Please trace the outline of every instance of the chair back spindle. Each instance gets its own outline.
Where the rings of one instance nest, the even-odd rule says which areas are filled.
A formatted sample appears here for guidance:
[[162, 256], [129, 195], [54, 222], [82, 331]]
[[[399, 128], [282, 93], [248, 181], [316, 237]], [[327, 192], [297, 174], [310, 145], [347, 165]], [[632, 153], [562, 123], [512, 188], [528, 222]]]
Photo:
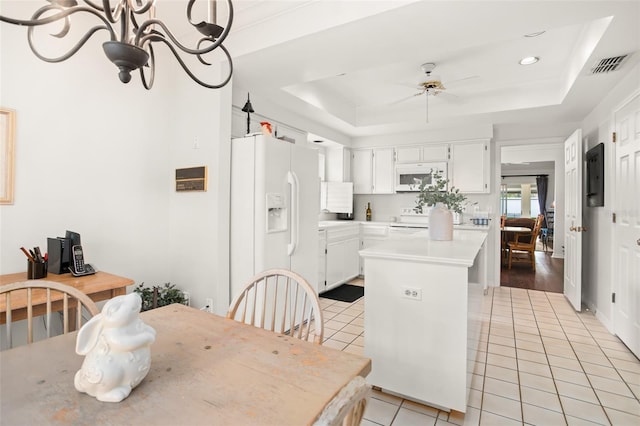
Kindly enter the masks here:
[[[0, 295], [4, 295], [4, 308], [8, 345], [13, 348], [13, 338], [12, 323], [14, 318], [13, 310], [26, 312], [27, 328], [26, 342], [30, 345], [34, 340], [34, 331], [33, 320], [34, 316], [44, 315], [47, 338], [51, 337], [52, 321], [52, 312], [62, 311], [62, 326], [64, 335], [72, 328], [79, 329], [82, 325], [83, 308], [91, 316], [98, 314], [99, 310], [95, 304], [88, 296], [72, 286], [45, 280], [31, 280], [24, 282], [18, 282], [6, 285], [0, 286]], [[76, 319], [74, 323], [70, 325], [70, 318]]]
[[258, 274], [252, 278], [245, 288], [232, 302], [226, 317], [274, 332], [305, 340], [313, 339], [314, 343], [321, 344], [323, 337], [323, 327], [322, 314], [317, 295], [309, 283], [301, 276], [291, 271], [283, 269], [273, 269]]

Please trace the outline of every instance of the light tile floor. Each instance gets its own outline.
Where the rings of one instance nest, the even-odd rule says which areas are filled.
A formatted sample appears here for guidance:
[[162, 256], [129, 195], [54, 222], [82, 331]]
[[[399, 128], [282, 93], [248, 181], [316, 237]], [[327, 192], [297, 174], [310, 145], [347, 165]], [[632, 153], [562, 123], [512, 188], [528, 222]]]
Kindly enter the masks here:
[[[490, 289], [490, 300], [482, 329], [481, 348], [475, 365], [468, 407], [466, 415], [456, 412], [450, 413], [374, 390], [365, 413], [362, 425], [524, 425], [640, 425], [640, 361], [588, 311], [576, 313], [561, 294], [513, 288], [502, 287]], [[356, 354], [364, 354], [364, 297], [350, 304], [320, 297], [325, 323], [325, 345]], [[362, 280], [354, 280], [352, 284], [363, 285]]]

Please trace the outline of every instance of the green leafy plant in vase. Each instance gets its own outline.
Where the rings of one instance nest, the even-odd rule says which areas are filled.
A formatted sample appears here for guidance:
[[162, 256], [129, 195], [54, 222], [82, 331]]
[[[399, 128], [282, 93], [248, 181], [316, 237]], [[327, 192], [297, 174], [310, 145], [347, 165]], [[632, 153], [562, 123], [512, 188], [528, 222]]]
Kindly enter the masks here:
[[459, 189], [452, 187], [448, 189], [449, 180], [443, 178], [442, 173], [437, 171], [432, 174], [433, 184], [430, 185], [426, 180], [422, 180], [418, 187], [418, 191], [416, 202], [414, 209], [415, 213], [423, 213], [424, 206], [434, 206], [438, 203], [444, 204], [446, 208], [461, 215], [466, 204], [466, 196], [460, 193]]

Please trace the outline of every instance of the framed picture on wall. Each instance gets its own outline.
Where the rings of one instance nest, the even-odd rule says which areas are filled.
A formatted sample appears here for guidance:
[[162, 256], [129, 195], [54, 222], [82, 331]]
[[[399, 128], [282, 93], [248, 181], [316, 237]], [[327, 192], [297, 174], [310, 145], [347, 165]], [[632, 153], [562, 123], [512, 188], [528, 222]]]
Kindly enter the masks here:
[[15, 144], [15, 111], [5, 108], [0, 107], [0, 204], [12, 204], [14, 196], [14, 160], [15, 154], [14, 150]]

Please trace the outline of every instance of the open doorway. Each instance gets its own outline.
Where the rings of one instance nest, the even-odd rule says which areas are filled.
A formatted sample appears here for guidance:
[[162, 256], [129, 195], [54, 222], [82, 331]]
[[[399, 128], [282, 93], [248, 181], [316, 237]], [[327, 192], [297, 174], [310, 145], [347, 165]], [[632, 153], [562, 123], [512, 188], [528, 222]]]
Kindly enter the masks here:
[[[500, 182], [499, 213], [504, 219], [505, 228], [501, 231], [501, 252], [499, 269], [501, 286], [514, 287], [552, 292], [562, 293], [564, 277], [563, 238], [562, 232], [556, 232], [557, 224], [555, 218], [559, 206], [564, 205], [564, 174], [560, 171], [565, 166], [559, 159], [562, 154], [561, 146], [542, 145], [538, 146], [501, 146], [499, 170]], [[524, 251], [511, 251], [513, 261], [509, 267], [509, 252], [514, 240], [530, 245], [532, 252]], [[531, 236], [539, 213], [543, 215], [540, 230], [534, 240]], [[519, 257], [523, 262], [515, 262]]]

